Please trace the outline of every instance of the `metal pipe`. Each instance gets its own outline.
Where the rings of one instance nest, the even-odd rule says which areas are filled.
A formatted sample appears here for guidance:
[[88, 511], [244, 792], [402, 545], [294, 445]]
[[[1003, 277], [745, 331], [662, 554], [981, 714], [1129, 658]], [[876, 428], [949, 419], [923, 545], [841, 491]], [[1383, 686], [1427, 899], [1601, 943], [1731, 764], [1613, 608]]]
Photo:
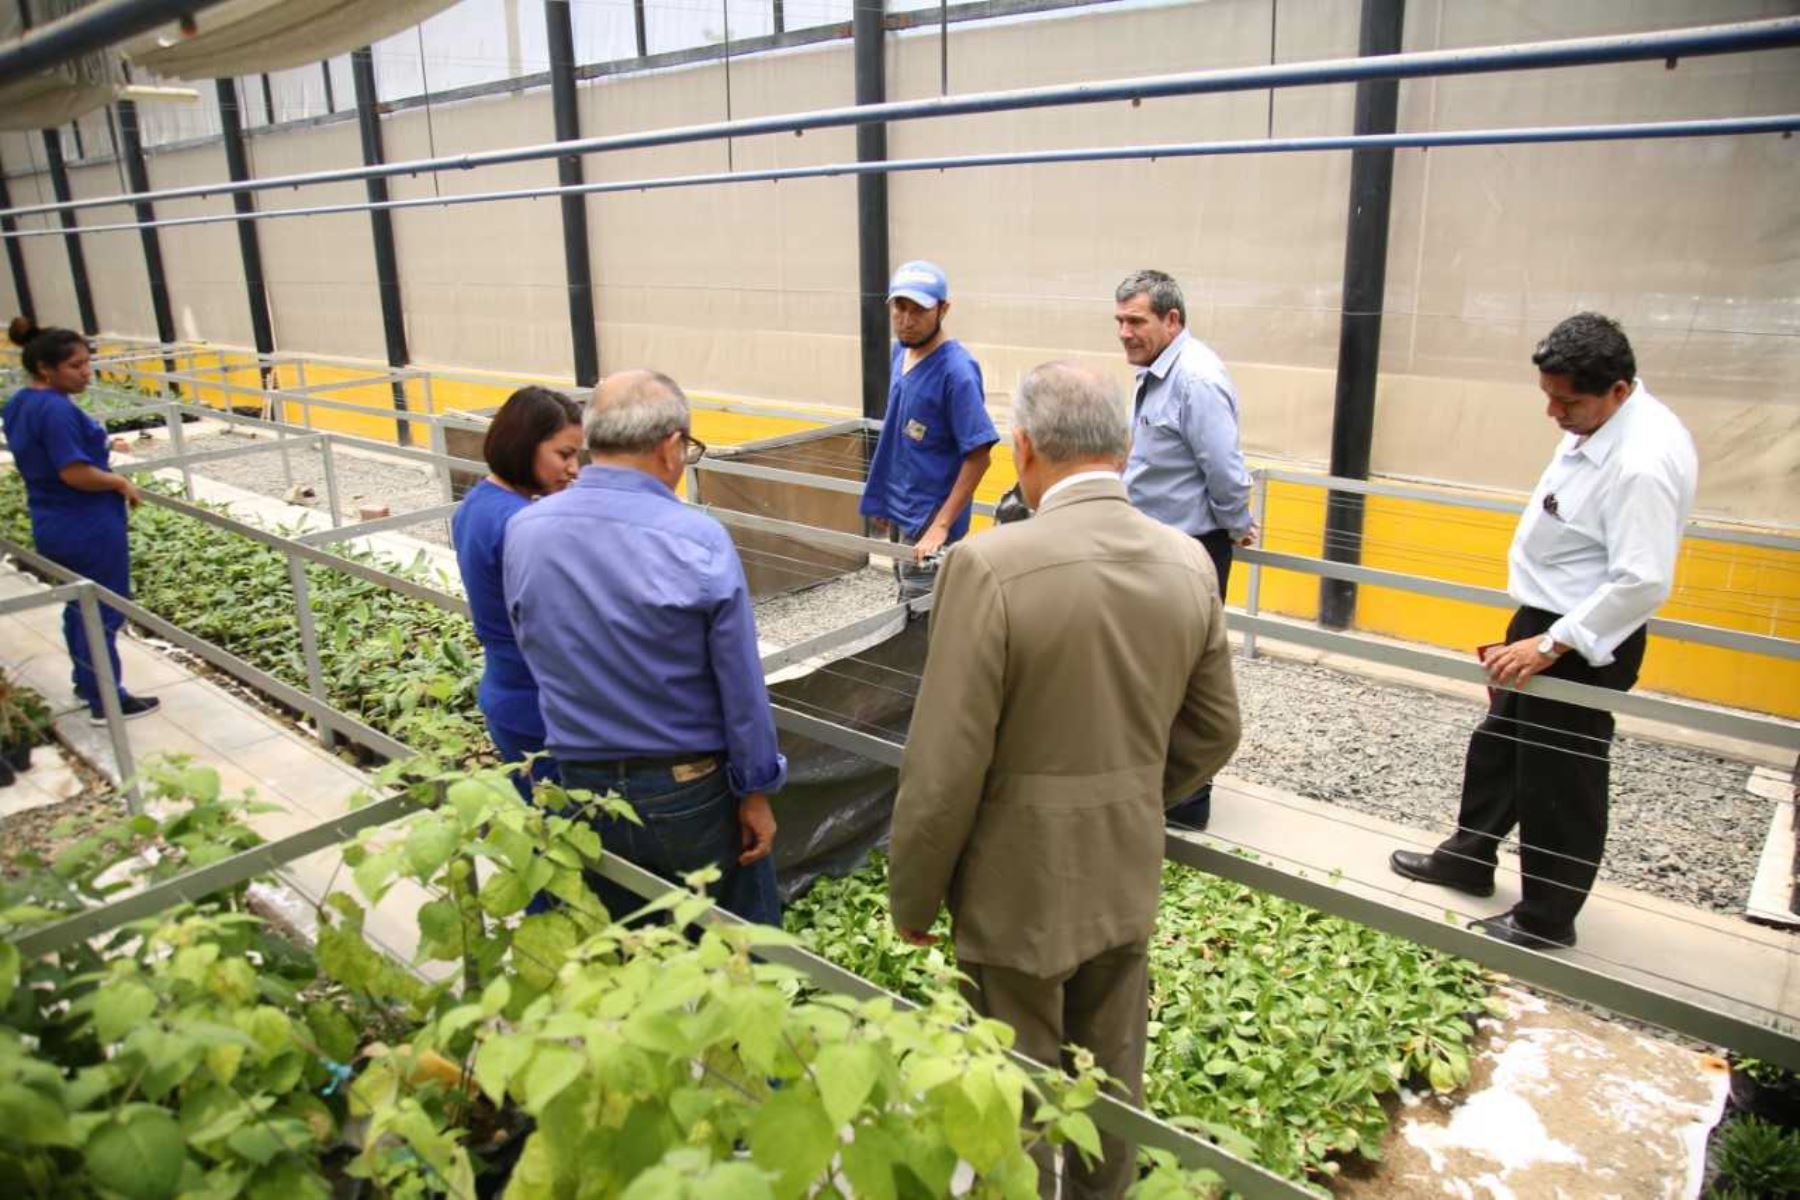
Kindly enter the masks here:
[[[285, 556], [294, 599], [297, 627], [308, 684], [309, 693], [322, 705], [329, 706], [329, 693], [325, 683], [315, 621], [310, 602], [310, 590], [304, 565], [298, 557], [291, 553]], [[316, 731], [322, 745], [329, 749], [334, 747], [337, 739], [325, 722], [317, 721]]]
[[340, 493], [333, 455], [333, 440], [330, 434], [321, 435], [319, 447], [322, 456], [323, 472], [331, 527], [335, 529], [342, 526], [342, 516], [340, 510]]
[[115, 673], [107, 647], [95, 584], [85, 580], [81, 586], [77, 604], [86, 641], [86, 648], [115, 758], [115, 765], [129, 810], [134, 816], [141, 811], [141, 799], [135, 780], [135, 767], [123, 716], [120, 693], [120, 681]]
[[[378, 289], [388, 363], [396, 369], [408, 366], [409, 358], [397, 256], [391, 216], [384, 205], [390, 199], [385, 176], [369, 176], [366, 181]], [[365, 166], [380, 166], [384, 160], [377, 92], [370, 47], [364, 47], [352, 52], [351, 62], [362, 154]], [[396, 379], [392, 385], [395, 411], [404, 413], [408, 407], [403, 383]], [[412, 444], [411, 428], [407, 420], [396, 420], [396, 439], [402, 447]]]
[[[775, 182], [814, 178], [1015, 166], [1354, 150], [1366, 148], [1441, 148], [1517, 144], [1552, 144], [1793, 133], [1800, 128], [1800, 112], [1769, 116], [1539, 128], [1502, 128], [1367, 136], [1346, 135], [1138, 145], [921, 158], [712, 173], [584, 184], [575, 188], [552, 186], [413, 198], [381, 204], [338, 204], [255, 212], [255, 219], [340, 215], [382, 208], [390, 211], [563, 196], [624, 193], [755, 182]], [[215, 215], [157, 220], [159, 228], [207, 224], [237, 219]], [[139, 228], [135, 223], [83, 226], [84, 232], [111, 232]], [[0, 235], [8, 239], [52, 235], [52, 229], [24, 229]]]
[[[257, 231], [253, 220], [257, 206], [248, 191], [233, 192], [234, 217], [228, 218], [236, 221], [254, 342], [259, 356], [272, 353], [274, 348], [272, 323]], [[250, 182], [250, 172], [245, 151], [241, 114], [235, 81], [228, 78], [216, 79], [216, 92], [221, 115], [222, 137], [229, 175], [234, 181]], [[269, 382], [265, 371], [262, 379], [265, 385]]]
[[[1340, 331], [1330, 448], [1330, 474], [1366, 479], [1371, 462], [1392, 190], [1393, 150], [1364, 148], [1352, 152], [1342, 291]], [[1325, 517], [1325, 557], [1334, 561], [1360, 562], [1364, 511], [1361, 495], [1330, 496]], [[1358, 52], [1363, 57], [1397, 54], [1401, 49], [1404, 24], [1404, 0], [1362, 0]], [[1391, 134], [1397, 130], [1398, 80], [1364, 80], [1355, 86], [1354, 132], [1358, 135]], [[1346, 629], [1354, 622], [1356, 584], [1342, 579], [1325, 578], [1320, 581], [1320, 622], [1329, 628]]]
[[[176, 331], [158, 232], [154, 227], [142, 224], [155, 221], [154, 204], [142, 202], [134, 206], [140, 234], [154, 318], [159, 341], [166, 345], [176, 341]], [[150, 189], [136, 103], [130, 100], [119, 100], [117, 107], [120, 148], [130, 188], [136, 192], [146, 192]], [[174, 371], [173, 358], [164, 357], [164, 363], [169, 370]]]
[[[869, 418], [881, 418], [886, 410], [890, 384], [890, 341], [886, 299], [890, 260], [887, 177], [885, 173], [865, 172], [856, 176], [861, 383], [862, 413]], [[884, 0], [861, 0], [853, 9], [854, 66], [854, 97], [858, 108], [880, 107], [886, 103], [884, 43]], [[886, 124], [866, 121], [855, 126], [856, 150], [858, 165], [881, 164], [887, 159]]]
[[[29, 320], [35, 321], [35, 312], [22, 245], [16, 238], [5, 237], [6, 251], [19, 313]], [[11, 207], [10, 193], [5, 177], [4, 166], [0, 163], [0, 213]], [[0, 214], [0, 233], [10, 234], [16, 231], [16, 221], [10, 216]]]
[[1491, 47], [1413, 52], [1366, 60], [1355, 58], [1247, 66], [1188, 73], [893, 102], [750, 118], [403, 162], [163, 190], [143, 196], [125, 195], [19, 207], [1, 215], [20, 216], [56, 210], [126, 204], [139, 199], [164, 200], [485, 167], [559, 157], [862, 124], [1097, 103], [1359, 82], [1364, 79], [1408, 79], [1704, 56], [1800, 45], [1800, 16], [1684, 29]]
[[197, 13], [220, 2], [216, 0], [97, 0], [59, 19], [31, 30], [0, 47], [0, 79], [24, 78]]
[[[1265, 471], [1256, 469], [1253, 473], [1254, 485], [1252, 499], [1253, 527], [1261, 540], [1267, 538], [1267, 513], [1268, 477]], [[1245, 553], [1247, 547], [1239, 550], [1239, 554], [1248, 560], [1246, 612], [1253, 616], [1259, 614], [1263, 567], [1261, 562]], [[1257, 652], [1255, 631], [1247, 629], [1242, 638], [1242, 649], [1246, 658], [1255, 659]]]
[[[572, 193], [561, 196], [562, 232], [575, 379], [578, 386], [591, 387], [599, 381], [599, 365], [586, 204], [584, 196]], [[576, 62], [569, 0], [548, 0], [545, 5], [554, 129], [558, 142], [579, 140], [580, 127], [574, 71]], [[564, 187], [578, 187], [585, 182], [583, 159], [578, 155], [564, 155], [557, 158], [558, 181]]]
[[[83, 333], [92, 336], [99, 332], [99, 323], [94, 305], [78, 223], [73, 212], [65, 209], [58, 212]], [[53, 191], [59, 201], [67, 201], [72, 198], [58, 130], [41, 130]]]

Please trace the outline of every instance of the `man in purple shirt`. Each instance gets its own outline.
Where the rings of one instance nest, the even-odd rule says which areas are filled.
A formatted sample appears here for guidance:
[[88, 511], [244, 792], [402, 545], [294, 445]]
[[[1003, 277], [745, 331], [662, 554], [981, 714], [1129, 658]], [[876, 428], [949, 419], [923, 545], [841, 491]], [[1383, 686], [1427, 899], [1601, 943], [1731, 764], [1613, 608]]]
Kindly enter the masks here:
[[[712, 864], [723, 873], [711, 891], [722, 907], [748, 920], [778, 925], [780, 909], [771, 854], [776, 826], [768, 798], [785, 783], [787, 765], [778, 748], [745, 579], [737, 551], [721, 524], [678, 499], [673, 487], [705, 447], [691, 436], [687, 399], [675, 381], [651, 371], [631, 371], [608, 376], [589, 404], [582, 423], [591, 461], [572, 485], [516, 514], [507, 524], [503, 590], [517, 642], [538, 684], [548, 751], [560, 762], [564, 786], [624, 796], [643, 823], [604, 817], [599, 826], [607, 850], [669, 879]], [[641, 905], [641, 899], [602, 878], [598, 891], [615, 918]]]

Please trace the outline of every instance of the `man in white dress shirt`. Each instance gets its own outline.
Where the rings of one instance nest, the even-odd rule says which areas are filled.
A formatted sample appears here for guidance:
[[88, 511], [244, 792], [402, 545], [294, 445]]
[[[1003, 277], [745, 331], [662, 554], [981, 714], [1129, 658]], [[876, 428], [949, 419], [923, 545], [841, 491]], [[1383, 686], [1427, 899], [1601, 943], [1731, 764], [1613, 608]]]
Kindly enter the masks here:
[[[1637, 380], [1634, 354], [1618, 323], [1597, 313], [1581, 313], [1558, 324], [1533, 354], [1549, 415], [1566, 433], [1518, 524], [1509, 553], [1509, 594], [1519, 603], [1505, 640], [1484, 659], [1491, 681], [1500, 688], [1518, 687], [1538, 674], [1624, 691], [1635, 684], [1646, 647], [1645, 623], [1670, 593], [1682, 532], [1694, 503], [1698, 469], [1694, 443], [1679, 419]], [[1574, 922], [1595, 879], [1607, 832], [1608, 753], [1615, 723], [1609, 713], [1516, 691], [1496, 689], [1487, 716], [1470, 740], [1457, 831], [1429, 854], [1396, 850], [1390, 864], [1398, 874], [1481, 896], [1491, 896], [1499, 844], [1517, 825], [1521, 847], [1522, 899], [1511, 911], [1471, 925], [1498, 939], [1539, 949], [1574, 946]]]

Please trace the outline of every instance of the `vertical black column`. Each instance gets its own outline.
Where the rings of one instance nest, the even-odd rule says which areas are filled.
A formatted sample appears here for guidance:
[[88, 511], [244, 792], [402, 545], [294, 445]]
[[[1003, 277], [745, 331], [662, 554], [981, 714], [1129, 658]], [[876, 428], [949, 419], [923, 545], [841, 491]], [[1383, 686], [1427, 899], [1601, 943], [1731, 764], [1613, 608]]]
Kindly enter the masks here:
[[[272, 324], [257, 230], [253, 217], [256, 210], [253, 196], [246, 192], [235, 192], [232, 197], [234, 208], [240, 219], [236, 222], [255, 344], [259, 356], [271, 355], [274, 350]], [[234, 183], [250, 179], [243, 134], [242, 117], [234, 79], [222, 78], [215, 81], [221, 115], [223, 140], [229, 177]], [[265, 365], [260, 370], [266, 388], [270, 371]]]
[[261, 86], [265, 109], [265, 124], [271, 126], [276, 125], [276, 118], [273, 91], [270, 76], [264, 72], [261, 76]]
[[[92, 335], [98, 332], [98, 324], [75, 213], [65, 208], [58, 213], [64, 236], [83, 333]], [[42, 135], [47, 155], [54, 196], [59, 203], [67, 203], [72, 199], [59, 136], [57, 130], [43, 130]]]
[[320, 63], [323, 77], [327, 114], [337, 112], [333, 84], [329, 61], [327, 60]]
[[785, 17], [783, 0], [773, 0], [773, 33], [779, 35], [785, 32]]
[[639, 58], [648, 56], [646, 15], [645, 0], [633, 0], [633, 9], [636, 51]]
[[[155, 220], [154, 204], [147, 200], [134, 203], [135, 216], [141, 227], [140, 232], [154, 317], [159, 341], [166, 345], [175, 341], [175, 328], [160, 245], [159, 230], [149, 223]], [[130, 190], [136, 193], [149, 192], [150, 186], [142, 144], [137, 110], [134, 101], [122, 98], [117, 105], [120, 150]]]
[[[391, 213], [383, 207], [370, 210], [378, 288], [389, 366], [403, 368], [410, 362], [406, 336]], [[384, 163], [376, 85], [370, 47], [354, 50], [351, 61], [364, 165], [372, 166]], [[385, 178], [370, 178], [365, 183], [370, 204], [385, 204], [390, 198]], [[407, 408], [404, 384], [397, 381], [392, 386], [395, 410], [403, 413]], [[397, 441], [402, 445], [412, 444], [410, 424], [403, 419], [396, 422]]]
[[[36, 316], [30, 289], [28, 275], [20, 241], [12, 236], [4, 239], [16, 297], [20, 314], [35, 322]], [[13, 206], [9, 188], [6, 182], [3, 165], [0, 165], [0, 210], [9, 209]], [[17, 230], [16, 221], [10, 217], [0, 218], [0, 231], [11, 234]]]
[[[1368, 478], [1373, 437], [1392, 184], [1393, 151], [1359, 149], [1352, 152], [1342, 309], [1329, 471], [1334, 475], [1358, 479]], [[1335, 491], [1328, 493], [1324, 550], [1327, 560], [1351, 563], [1360, 562], [1364, 521], [1364, 497]], [[1365, 57], [1397, 53], [1401, 49], [1405, 0], [1362, 0], [1359, 54]], [[1360, 81], [1355, 91], [1355, 135], [1393, 133], [1397, 123], [1398, 80]], [[1326, 579], [1321, 581], [1320, 620], [1330, 628], [1347, 628], [1355, 618], [1356, 588], [1352, 582]]]
[[[857, 177], [857, 205], [859, 256], [859, 304], [862, 380], [862, 408], [865, 417], [881, 419], [885, 412], [889, 387], [889, 327], [886, 309], [886, 290], [889, 272], [888, 183], [886, 174], [864, 174]], [[853, 29], [855, 103], [861, 105], [885, 103], [884, 6], [881, 0], [860, 0], [854, 8]], [[856, 126], [857, 162], [881, 162], [887, 159], [886, 125], [881, 122]]]
[[[578, 387], [592, 387], [599, 379], [596, 325], [589, 248], [586, 197], [579, 194], [560, 197], [575, 381]], [[574, 72], [575, 65], [570, 6], [567, 0], [549, 0], [545, 3], [555, 138], [562, 142], [581, 137]], [[571, 155], [557, 159], [559, 185], [578, 186], [585, 182], [582, 157]]]

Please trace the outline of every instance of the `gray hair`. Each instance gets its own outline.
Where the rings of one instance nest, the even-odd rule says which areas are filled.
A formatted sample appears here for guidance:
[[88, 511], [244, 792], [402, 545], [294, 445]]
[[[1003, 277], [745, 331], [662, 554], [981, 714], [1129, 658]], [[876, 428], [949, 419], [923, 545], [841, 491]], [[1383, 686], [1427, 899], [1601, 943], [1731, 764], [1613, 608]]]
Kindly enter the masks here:
[[1140, 294], [1147, 295], [1152, 313], [1160, 318], [1172, 311], [1179, 311], [1183, 326], [1187, 324], [1188, 310], [1181, 288], [1172, 276], [1159, 270], [1147, 269], [1134, 272], [1126, 277], [1118, 286], [1115, 293], [1116, 302], [1123, 303]]
[[583, 417], [583, 432], [588, 450], [595, 454], [632, 454], [647, 451], [675, 432], [687, 432], [691, 424], [687, 398], [676, 381], [658, 372], [643, 370], [622, 373], [609, 378], [593, 393]]
[[1051, 464], [1123, 458], [1129, 451], [1130, 425], [1122, 393], [1111, 380], [1072, 363], [1048, 362], [1033, 369], [1021, 383], [1016, 396], [1012, 420], [1013, 429], [1027, 433], [1033, 445]]

